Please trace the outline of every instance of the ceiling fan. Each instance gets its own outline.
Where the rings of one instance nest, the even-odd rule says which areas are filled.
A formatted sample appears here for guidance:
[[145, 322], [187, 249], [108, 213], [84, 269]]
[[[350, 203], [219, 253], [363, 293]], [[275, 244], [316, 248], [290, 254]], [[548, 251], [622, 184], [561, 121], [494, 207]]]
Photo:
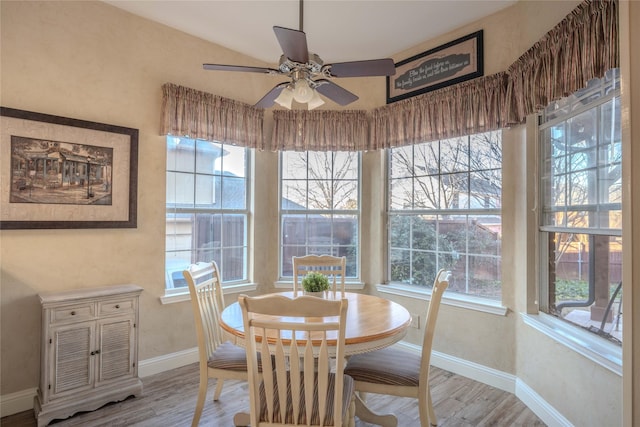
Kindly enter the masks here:
[[250, 72], [272, 75], [284, 75], [289, 77], [290, 81], [282, 82], [277, 85], [254, 105], [260, 108], [269, 108], [275, 103], [291, 110], [293, 100], [299, 103], [306, 104], [309, 111], [325, 103], [318, 93], [343, 106], [358, 100], [358, 96], [331, 81], [331, 78], [381, 76], [395, 75], [395, 65], [391, 58], [325, 64], [319, 56], [308, 51], [306, 35], [303, 31], [303, 0], [300, 0], [299, 16], [300, 24], [300, 31], [277, 26], [272, 27], [283, 52], [280, 58], [278, 69], [273, 68], [216, 64], [203, 64], [203, 69], [210, 70]]

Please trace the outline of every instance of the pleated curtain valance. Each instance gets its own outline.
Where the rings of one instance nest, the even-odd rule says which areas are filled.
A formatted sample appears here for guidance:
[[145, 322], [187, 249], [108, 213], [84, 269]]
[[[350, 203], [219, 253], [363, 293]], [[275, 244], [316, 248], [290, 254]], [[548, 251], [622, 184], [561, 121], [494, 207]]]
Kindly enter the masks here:
[[589, 80], [603, 77], [606, 71], [619, 66], [618, 15], [617, 1], [605, 0], [595, 0], [582, 3], [508, 68], [507, 114], [511, 123], [523, 123], [528, 115], [539, 111], [553, 101], [565, 97], [586, 86]]
[[364, 111], [292, 110], [273, 110], [274, 127], [271, 140], [264, 143], [262, 131], [264, 110], [218, 96], [171, 84], [163, 85], [162, 134], [187, 135], [197, 138], [227, 142], [258, 149], [277, 150], [350, 151], [375, 150], [501, 129], [510, 125], [524, 123], [526, 116], [539, 111], [551, 102], [566, 96], [585, 86], [590, 79], [603, 77], [606, 71], [619, 66], [618, 25], [618, 0], [585, 0], [504, 72], [482, 77], [377, 108], [368, 113]]
[[264, 111], [244, 103], [208, 93], [185, 87], [167, 83], [162, 86], [163, 94], [161, 125], [160, 134], [165, 135], [187, 136], [194, 138], [212, 141], [218, 141], [256, 149], [264, 149], [263, 127]]
[[507, 125], [504, 109], [504, 103], [506, 98], [507, 80], [506, 73], [501, 73], [476, 79], [401, 101], [373, 110], [371, 114], [371, 143], [369, 149], [381, 149], [413, 144], [426, 141], [449, 138], [483, 132], [502, 128]]
[[340, 111], [318, 110], [313, 111], [297, 110], [273, 110], [274, 124], [271, 143], [268, 149], [272, 150], [313, 151], [361, 151], [368, 150], [369, 134], [368, 136], [369, 122], [366, 111]]
[[466, 82], [372, 110], [371, 138], [370, 149], [379, 149], [465, 135], [499, 129], [510, 125], [524, 123], [526, 116], [539, 111], [551, 102], [566, 96], [586, 86], [588, 80], [604, 76], [607, 70], [618, 67], [619, 54], [618, 41], [618, 18], [617, 1], [607, 0], [585, 0], [504, 72]]

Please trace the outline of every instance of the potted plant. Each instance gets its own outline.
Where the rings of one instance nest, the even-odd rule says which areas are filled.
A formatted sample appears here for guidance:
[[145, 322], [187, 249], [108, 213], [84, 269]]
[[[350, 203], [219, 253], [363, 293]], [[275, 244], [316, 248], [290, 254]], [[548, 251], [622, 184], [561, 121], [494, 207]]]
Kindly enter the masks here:
[[324, 291], [329, 290], [329, 280], [324, 274], [315, 272], [308, 272], [302, 280], [302, 284], [303, 290], [306, 295], [310, 295], [322, 297], [324, 295]]

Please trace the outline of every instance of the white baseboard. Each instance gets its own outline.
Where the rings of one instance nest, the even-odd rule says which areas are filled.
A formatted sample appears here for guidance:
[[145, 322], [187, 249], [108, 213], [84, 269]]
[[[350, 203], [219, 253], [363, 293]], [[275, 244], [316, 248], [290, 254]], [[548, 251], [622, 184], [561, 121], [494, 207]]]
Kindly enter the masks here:
[[[572, 425], [565, 417], [524, 382], [513, 375], [469, 361], [432, 350], [431, 364], [437, 367], [508, 392], [514, 394], [546, 424], [550, 427], [571, 427]], [[420, 354], [422, 347], [404, 342], [400, 342], [397, 345], [409, 351]]]
[[166, 355], [144, 360], [139, 362], [138, 375], [142, 378], [194, 363], [198, 362], [198, 350], [196, 346], [195, 348], [184, 350]]
[[[530, 387], [513, 375], [469, 361], [442, 353], [433, 351], [431, 358], [432, 365], [437, 367], [514, 394], [526, 405], [544, 422], [550, 427], [567, 427], [573, 425]], [[193, 363], [198, 361], [198, 348], [192, 348], [174, 353], [140, 361], [139, 366], [139, 376], [142, 378]], [[33, 408], [33, 400], [37, 392], [36, 387], [11, 394], [0, 396], [0, 416], [7, 416]], [[403, 342], [395, 344], [407, 350], [419, 354], [421, 350], [419, 346]]]
[[516, 390], [515, 395], [530, 409], [549, 427], [573, 427], [573, 424], [568, 421], [563, 415], [550, 405], [538, 394], [525, 383], [518, 378], [516, 381]]
[[33, 409], [34, 402], [34, 398], [37, 394], [37, 388], [32, 388], [21, 391], [0, 396], [0, 417], [2, 417], [29, 410], [29, 409]]
[[[431, 364], [437, 367], [483, 383], [507, 392], [514, 394], [516, 389], [516, 376], [472, 362], [436, 351], [432, 351], [431, 360]], [[420, 354], [422, 347], [404, 342], [396, 344], [409, 351]]]
[[[198, 362], [198, 347], [174, 353], [140, 361], [138, 371], [140, 377], [142, 378], [193, 363]], [[37, 394], [37, 388], [33, 388], [0, 396], [0, 417], [6, 416], [33, 409], [34, 398]]]

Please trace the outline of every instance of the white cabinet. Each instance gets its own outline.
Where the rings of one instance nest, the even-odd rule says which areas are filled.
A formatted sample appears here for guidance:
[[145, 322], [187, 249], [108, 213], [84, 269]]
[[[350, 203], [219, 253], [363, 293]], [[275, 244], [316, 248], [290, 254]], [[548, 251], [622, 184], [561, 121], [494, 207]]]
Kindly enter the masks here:
[[42, 316], [41, 369], [39, 389], [33, 406], [39, 427], [47, 424], [54, 419], [66, 418], [80, 411], [94, 410], [109, 402], [122, 400], [132, 395], [139, 395], [142, 391], [142, 383], [138, 376], [139, 295], [143, 289], [135, 284], [41, 294]]

